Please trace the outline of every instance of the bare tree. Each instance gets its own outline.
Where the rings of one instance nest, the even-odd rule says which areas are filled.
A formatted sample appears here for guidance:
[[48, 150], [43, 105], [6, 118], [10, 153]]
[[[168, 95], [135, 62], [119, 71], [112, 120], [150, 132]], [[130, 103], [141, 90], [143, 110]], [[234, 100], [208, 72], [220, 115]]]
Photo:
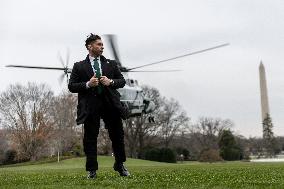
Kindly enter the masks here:
[[153, 141], [157, 135], [157, 132], [159, 125], [155, 123], [150, 123], [148, 120], [148, 116], [143, 114], [139, 117], [131, 118], [127, 120], [124, 123], [125, 129], [125, 135], [127, 147], [129, 154], [130, 157], [140, 158], [140, 156], [142, 152], [146, 146], [154, 146]]
[[158, 117], [158, 122], [160, 126], [159, 129], [159, 135], [162, 139], [165, 147], [169, 147], [170, 142], [172, 141], [174, 136], [183, 132], [186, 127], [187, 129], [189, 122], [189, 117], [187, 116], [185, 111], [181, 108], [180, 104], [176, 100], [172, 98], [168, 100], [164, 97], [160, 110]]
[[[181, 135], [184, 130], [184, 128], [188, 126], [189, 120], [185, 112], [181, 107], [177, 101], [173, 99], [168, 100], [160, 95], [159, 91], [155, 88], [148, 86], [143, 86], [144, 97], [154, 101], [155, 105], [155, 108], [153, 112], [149, 114], [142, 114], [141, 116], [129, 119], [124, 122], [125, 130], [126, 145], [130, 156], [139, 158], [143, 151], [145, 147], [150, 146], [154, 146], [161, 145], [157, 142], [162, 141], [164, 147], [169, 147], [169, 145], [173, 140], [174, 136]], [[155, 122], [149, 122], [149, 116], [154, 116]]]
[[218, 149], [218, 139], [219, 133], [224, 130], [233, 127], [233, 123], [231, 120], [227, 119], [223, 120], [219, 118], [203, 117], [201, 117], [196, 124], [192, 125], [191, 129], [190, 130], [192, 134], [191, 137], [194, 138], [195, 142], [200, 149], [198, 150], [207, 149]]
[[108, 134], [108, 132], [104, 125], [104, 122], [100, 128], [100, 131], [99, 131], [97, 147], [98, 154], [103, 155], [108, 155], [112, 154], [112, 144]]
[[76, 95], [73, 94], [67, 91], [62, 91], [62, 93], [57, 96], [53, 97], [52, 105], [49, 111], [52, 118], [54, 122], [53, 145], [55, 144], [57, 149], [57, 151], [61, 153], [71, 151], [71, 150], [79, 139], [80, 137], [81, 136], [77, 136], [76, 114], [76, 110], [77, 100]]
[[150, 123], [148, 119], [150, 115], [151, 116], [157, 115], [160, 110], [161, 98], [159, 91], [155, 88], [148, 86], [144, 85], [143, 87], [142, 85], [143, 93], [144, 97], [149, 99], [153, 101], [155, 103], [155, 107], [153, 112], [149, 114], [142, 114], [140, 117], [130, 118], [128, 120], [124, 121], [124, 125], [125, 135], [127, 145], [126, 145], [129, 152], [130, 157], [139, 157], [145, 146], [150, 145], [151, 145], [153, 140], [157, 134], [157, 132], [159, 125], [156, 123]]
[[52, 131], [53, 122], [48, 114], [48, 110], [50, 107], [53, 95], [52, 91], [44, 84], [38, 85], [34, 83], [28, 83], [26, 87], [18, 84], [14, 85], [10, 85], [7, 91], [3, 92], [0, 97], [0, 113], [2, 118], [2, 122], [3, 126], [7, 128], [11, 133], [12, 138], [11, 139], [18, 151], [18, 153], [22, 159], [35, 159], [46, 151], [43, 150], [46, 145]]
[[6, 130], [0, 128], [0, 166], [2, 162], [3, 162], [5, 153], [8, 149], [9, 147], [8, 143], [7, 134], [8, 134]]
[[139, 144], [138, 139], [138, 130], [136, 125], [135, 124], [135, 118], [130, 118], [126, 120], [125, 119], [124, 124], [125, 139], [126, 144], [126, 148], [128, 152], [128, 155], [133, 158], [137, 158], [137, 152]]

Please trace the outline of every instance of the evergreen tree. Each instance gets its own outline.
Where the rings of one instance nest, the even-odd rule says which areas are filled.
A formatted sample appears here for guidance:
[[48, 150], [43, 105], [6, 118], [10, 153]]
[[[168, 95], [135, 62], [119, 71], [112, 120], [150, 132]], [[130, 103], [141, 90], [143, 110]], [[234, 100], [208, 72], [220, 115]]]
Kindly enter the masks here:
[[219, 145], [220, 151], [220, 156], [225, 160], [229, 160], [227, 161], [234, 160], [239, 160], [242, 158], [241, 153], [242, 155], [240, 147], [238, 146], [232, 133], [230, 130], [225, 130], [223, 131], [222, 131], [218, 145]]
[[262, 125], [263, 123], [263, 140], [264, 148], [266, 152], [267, 156], [271, 157], [275, 155], [276, 143], [276, 142], [273, 131], [272, 132], [273, 126], [271, 118], [269, 114], [267, 114], [265, 120], [264, 118]]

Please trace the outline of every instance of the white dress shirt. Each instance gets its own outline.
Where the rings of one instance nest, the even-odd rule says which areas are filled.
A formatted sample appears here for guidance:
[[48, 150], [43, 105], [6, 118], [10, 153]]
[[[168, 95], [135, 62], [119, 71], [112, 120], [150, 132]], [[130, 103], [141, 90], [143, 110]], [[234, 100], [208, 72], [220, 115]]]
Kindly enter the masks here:
[[[93, 64], [94, 66], [94, 60], [96, 57], [93, 57], [89, 55], [89, 59], [91, 63], [91, 67], [92, 67], [94, 74], [95, 72], [95, 70]], [[97, 57], [97, 62], [99, 63], [100, 72], [102, 75], [101, 62], [100, 57]]]
[[[100, 57], [94, 57], [90, 55], [89, 54], [89, 58], [91, 65], [92, 68], [95, 75], [96, 69], [95, 71], [93, 64], [94, 66], [94, 59], [97, 58], [97, 61], [99, 65], [100, 72], [102, 75], [101, 62]], [[89, 80], [86, 84], [86, 87], [87, 89], [91, 87], [88, 85], [89, 83]]]

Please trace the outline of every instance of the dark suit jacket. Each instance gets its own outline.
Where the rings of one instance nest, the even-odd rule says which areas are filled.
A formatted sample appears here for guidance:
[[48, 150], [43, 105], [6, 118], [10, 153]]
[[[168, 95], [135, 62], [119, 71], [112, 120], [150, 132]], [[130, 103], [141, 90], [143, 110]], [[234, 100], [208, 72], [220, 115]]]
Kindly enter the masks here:
[[[89, 106], [94, 105], [90, 103], [92, 98], [94, 98], [97, 96], [97, 92], [95, 88], [91, 88], [87, 89], [86, 84], [94, 74], [88, 55], [85, 60], [75, 63], [73, 67], [71, 75], [69, 80], [68, 89], [73, 93], [78, 93], [77, 117], [76, 121], [78, 125], [79, 124], [83, 124], [90, 112]], [[103, 76], [106, 76], [114, 81], [114, 85], [110, 86], [103, 86], [103, 94], [109, 103], [108, 105], [115, 111], [120, 115], [123, 107], [120, 101], [120, 93], [115, 89], [124, 87], [125, 83], [126, 83], [124, 78], [120, 71], [115, 62], [107, 60], [104, 56], [100, 56], [102, 73]]]

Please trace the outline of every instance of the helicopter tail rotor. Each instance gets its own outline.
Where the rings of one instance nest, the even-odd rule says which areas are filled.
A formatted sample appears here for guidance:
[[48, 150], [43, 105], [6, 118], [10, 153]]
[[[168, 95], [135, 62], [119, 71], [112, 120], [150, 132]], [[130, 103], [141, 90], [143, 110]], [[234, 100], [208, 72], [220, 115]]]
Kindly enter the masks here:
[[67, 85], [68, 83], [69, 77], [69, 73], [68, 69], [69, 71], [68, 67], [70, 58], [70, 51], [67, 47], [66, 57], [66, 61], [65, 63], [60, 53], [59, 51], [58, 54], [58, 58], [63, 68], [64, 72], [58, 79], [58, 80], [61, 86], [65, 77], [66, 77]]
[[62, 85], [63, 81], [65, 77], [65, 73], [63, 73], [63, 75], [62, 73], [58, 79], [59, 84]]

